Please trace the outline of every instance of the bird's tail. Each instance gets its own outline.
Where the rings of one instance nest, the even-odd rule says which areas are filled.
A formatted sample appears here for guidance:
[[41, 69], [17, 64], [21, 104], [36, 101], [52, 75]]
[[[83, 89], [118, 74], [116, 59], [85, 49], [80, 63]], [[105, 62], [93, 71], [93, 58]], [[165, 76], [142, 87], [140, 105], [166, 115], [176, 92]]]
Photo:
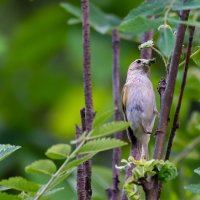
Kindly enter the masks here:
[[133, 157], [137, 160], [139, 160], [143, 158], [144, 159], [148, 160], [148, 143], [149, 139], [145, 140], [146, 143], [142, 142], [136, 138], [134, 134], [132, 129], [129, 127], [127, 131], [128, 137], [131, 143], [131, 151], [133, 152], [130, 154], [135, 156]]

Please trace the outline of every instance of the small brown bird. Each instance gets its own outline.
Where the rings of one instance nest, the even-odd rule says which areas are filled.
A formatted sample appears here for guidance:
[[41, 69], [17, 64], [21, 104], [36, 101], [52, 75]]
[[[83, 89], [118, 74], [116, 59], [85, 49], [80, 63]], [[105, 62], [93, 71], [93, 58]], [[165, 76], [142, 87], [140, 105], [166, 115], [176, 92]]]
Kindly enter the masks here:
[[152, 84], [148, 76], [149, 72], [149, 66], [153, 61], [153, 59], [148, 60], [146, 59], [137, 59], [130, 65], [128, 70], [126, 82], [123, 88], [122, 99], [124, 116], [127, 121], [132, 123], [132, 124], [128, 131], [129, 138], [134, 144], [133, 140], [137, 139], [137, 148], [139, 151], [142, 158], [148, 159], [148, 145], [150, 138], [150, 134], [153, 128], [155, 119], [157, 114], [158, 114], [156, 106], [155, 96]]

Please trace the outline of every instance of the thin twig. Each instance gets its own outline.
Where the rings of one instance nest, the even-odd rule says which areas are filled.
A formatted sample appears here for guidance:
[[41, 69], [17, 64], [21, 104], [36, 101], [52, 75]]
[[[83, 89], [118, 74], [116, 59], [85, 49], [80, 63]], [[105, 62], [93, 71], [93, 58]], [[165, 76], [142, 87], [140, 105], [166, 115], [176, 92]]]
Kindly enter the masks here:
[[176, 131], [179, 126], [178, 122], [179, 116], [182, 100], [183, 95], [185, 87], [186, 82], [187, 74], [188, 71], [190, 58], [192, 45], [194, 32], [195, 28], [196, 27], [189, 27], [189, 39], [187, 51], [186, 55], [186, 59], [185, 64], [184, 71], [182, 79], [180, 92], [176, 109], [173, 122], [172, 128], [171, 130], [166, 153], [165, 160], [168, 160], [170, 156], [172, 146], [173, 142], [176, 132]]
[[[85, 98], [86, 118], [86, 131], [88, 132], [90, 131], [92, 127], [93, 117], [93, 109], [92, 92], [92, 88], [90, 66], [90, 32], [89, 13], [89, 0], [81, 0], [82, 14], [82, 24], [83, 44], [83, 52], [84, 78], [84, 88]], [[85, 162], [85, 174], [86, 172], [85, 180], [86, 200], [90, 200], [92, 195], [91, 182], [91, 159]]]
[[[122, 119], [121, 113], [120, 110], [120, 87], [119, 68], [119, 51], [120, 39], [118, 31], [115, 28], [112, 33], [112, 37], [113, 57], [113, 63], [112, 72], [113, 76], [112, 81], [113, 94], [114, 104], [114, 111], [115, 109], [114, 117], [115, 121], [121, 121]], [[107, 190], [108, 196], [110, 200], [118, 200], [119, 198], [120, 190], [119, 186], [120, 182], [119, 177], [119, 170], [117, 170], [115, 166], [120, 164], [121, 154], [121, 149], [119, 148], [115, 148], [114, 150], [113, 148], [112, 163], [112, 170], [113, 174], [112, 181], [112, 187]], [[122, 138], [122, 132], [117, 132], [114, 137], [121, 140]]]

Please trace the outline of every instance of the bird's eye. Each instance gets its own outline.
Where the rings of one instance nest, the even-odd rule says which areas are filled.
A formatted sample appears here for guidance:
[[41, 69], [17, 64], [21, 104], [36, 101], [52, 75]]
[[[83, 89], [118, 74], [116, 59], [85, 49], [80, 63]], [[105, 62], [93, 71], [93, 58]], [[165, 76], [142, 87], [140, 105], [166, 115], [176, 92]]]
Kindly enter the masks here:
[[137, 60], [137, 63], [140, 64], [141, 62], [141, 60]]

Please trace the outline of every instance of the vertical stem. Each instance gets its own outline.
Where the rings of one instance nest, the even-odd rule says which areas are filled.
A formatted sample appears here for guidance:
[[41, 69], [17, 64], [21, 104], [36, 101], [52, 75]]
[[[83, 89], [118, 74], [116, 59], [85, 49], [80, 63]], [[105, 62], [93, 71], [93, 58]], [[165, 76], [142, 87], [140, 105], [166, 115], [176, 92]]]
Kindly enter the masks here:
[[187, 74], [189, 66], [189, 63], [191, 52], [193, 38], [195, 27], [189, 27], [189, 39], [187, 51], [186, 55], [184, 71], [182, 79], [180, 92], [176, 109], [173, 122], [172, 128], [171, 130], [166, 153], [165, 160], [168, 160], [170, 156], [172, 146], [176, 131], [179, 125], [178, 124], [178, 120], [181, 106], [183, 94], [184, 92], [186, 82]]
[[[119, 51], [120, 39], [118, 31], [115, 28], [112, 33], [112, 37], [113, 57], [113, 63], [112, 72], [113, 76], [112, 81], [113, 92], [114, 106], [114, 117], [115, 121], [119, 121], [123, 119], [122, 118], [120, 110], [120, 103], [121, 105], [120, 98], [120, 87], [119, 68]], [[115, 166], [120, 164], [121, 153], [121, 149], [120, 148], [116, 148], [113, 150], [112, 163], [112, 170], [113, 174], [112, 181], [112, 188], [110, 188], [107, 190], [108, 196], [110, 200], [118, 200], [119, 198], [120, 191], [119, 186], [120, 181], [119, 178], [119, 170], [117, 170]], [[122, 139], [122, 132], [118, 132], [115, 134], [115, 138], [118, 139]]]
[[[90, 66], [90, 33], [89, 14], [89, 0], [81, 0], [82, 14], [82, 24], [83, 44], [83, 52], [84, 78], [84, 90], [85, 98], [86, 118], [86, 131], [90, 131], [92, 127], [93, 117], [93, 109], [92, 92], [92, 88]], [[86, 200], [90, 200], [92, 195], [91, 182], [91, 167], [92, 163], [91, 160], [89, 160], [85, 162], [85, 180]]]
[[[165, 139], [167, 130], [168, 120], [173, 98], [175, 85], [178, 69], [182, 48], [186, 27], [185, 25], [179, 25], [177, 31], [175, 46], [171, 60], [169, 69], [169, 73], [167, 79], [166, 89], [165, 90], [162, 98], [161, 99], [161, 108], [159, 121], [158, 125], [158, 129], [156, 132], [156, 140], [153, 158], [156, 159], [162, 159], [162, 157], [164, 149]], [[189, 15], [189, 10], [186, 10], [181, 13], [181, 20], [187, 20]]]
[[[78, 200], [84, 200], [86, 199], [85, 184], [85, 169], [83, 164], [80, 164], [77, 168], [77, 194]], [[79, 139], [81, 135], [82, 131], [81, 132], [80, 126], [79, 128], [76, 124], [76, 139]], [[77, 159], [80, 159], [81, 157], [81, 155], [79, 155], [78, 154]], [[79, 146], [79, 143], [75, 144], [78, 146]]]

